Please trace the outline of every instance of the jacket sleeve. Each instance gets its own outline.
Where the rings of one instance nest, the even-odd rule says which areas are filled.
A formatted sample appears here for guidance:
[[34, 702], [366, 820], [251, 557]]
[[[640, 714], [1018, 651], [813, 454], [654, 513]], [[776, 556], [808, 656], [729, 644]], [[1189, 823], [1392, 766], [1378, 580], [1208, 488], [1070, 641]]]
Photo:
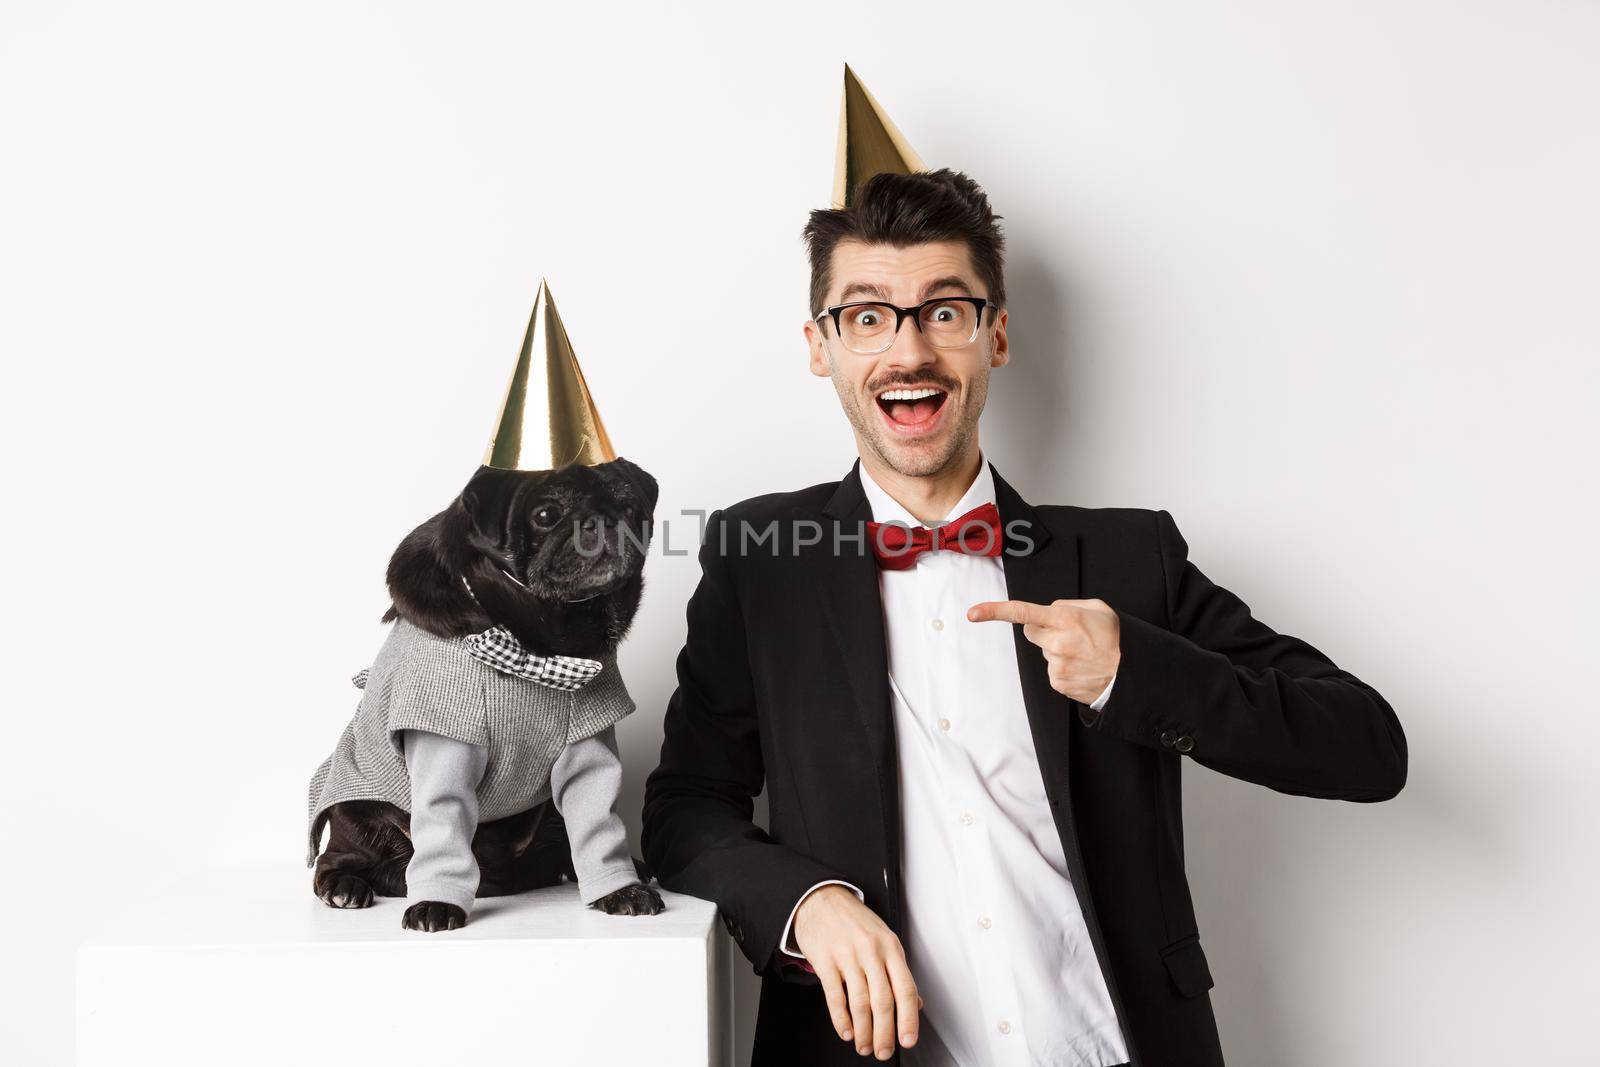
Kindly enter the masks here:
[[754, 799], [763, 789], [764, 773], [755, 694], [747, 648], [745, 626], [728, 564], [721, 554], [723, 520], [721, 511], [711, 514], [699, 556], [703, 576], [687, 607], [687, 640], [677, 659], [677, 687], [666, 710], [660, 763], [646, 781], [641, 844], [646, 859], [663, 887], [716, 902], [731, 935], [759, 974], [780, 973], [778, 942], [794, 903], [819, 882], [844, 879], [840, 873], [777, 841], [753, 822]]
[[1156, 512], [1156, 538], [1165, 587], [1165, 619], [1145, 619], [1120, 610], [1121, 658], [1113, 690], [1093, 728], [1128, 741], [1187, 755], [1216, 771], [1290, 794], [1358, 801], [1381, 801], [1397, 795], [1407, 775], [1407, 743], [1396, 713], [1379, 693], [1305, 642], [1276, 632], [1253, 617], [1243, 600], [1209, 580], [1188, 558], [1188, 547], [1168, 511]]

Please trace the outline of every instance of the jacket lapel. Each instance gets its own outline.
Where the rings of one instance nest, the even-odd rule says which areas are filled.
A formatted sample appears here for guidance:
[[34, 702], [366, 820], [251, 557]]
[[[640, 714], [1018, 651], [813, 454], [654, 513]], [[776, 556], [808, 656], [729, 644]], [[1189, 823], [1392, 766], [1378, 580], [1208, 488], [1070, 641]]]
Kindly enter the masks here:
[[834, 553], [834, 530], [825, 528], [822, 542], [814, 550], [817, 564], [810, 572], [844, 664], [875, 764], [884, 779], [893, 782], [894, 748], [892, 708], [888, 684], [886, 640], [876, 561], [865, 542], [847, 539], [865, 534], [865, 522], [871, 518], [870, 506], [861, 484], [858, 460], [823, 509], [824, 515], [838, 524], [842, 548]]
[[[1050, 685], [1043, 651], [1024, 638], [1022, 626], [1013, 626], [1022, 691], [1042, 777], [1072, 885], [1100, 961], [1110, 958], [1097, 914], [1077, 832], [1071, 791], [1069, 748], [1073, 724], [1083, 706], [1060, 693]], [[995, 472], [996, 501], [1008, 542], [1003, 562], [1009, 598], [1040, 604], [1080, 597], [1079, 546], [1077, 535], [1065, 529], [1053, 537], [1040, 516]], [[1102, 967], [1114, 1008], [1127, 1033], [1127, 1015], [1113, 968]], [[1018, 519], [1015, 542], [1009, 533]], [[1030, 551], [1025, 539], [1033, 541]]]
[[[995, 471], [996, 500], [1006, 538], [1006, 550], [1002, 557], [1009, 599], [1047, 605], [1056, 599], [1076, 599], [1079, 589], [1077, 538], [1069, 534], [1054, 536], [1037, 513]], [[1044, 652], [1025, 638], [1021, 625], [1013, 627], [1021, 687], [1046, 791], [1051, 800], [1067, 807], [1068, 756], [1071, 718], [1077, 713], [1077, 704], [1050, 686]]]

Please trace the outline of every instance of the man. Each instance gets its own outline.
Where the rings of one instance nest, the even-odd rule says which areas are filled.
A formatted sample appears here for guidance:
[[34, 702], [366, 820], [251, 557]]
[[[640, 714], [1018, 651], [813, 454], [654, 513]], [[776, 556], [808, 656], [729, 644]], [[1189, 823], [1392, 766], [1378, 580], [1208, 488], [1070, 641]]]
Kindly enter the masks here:
[[[1395, 796], [1406, 780], [1406, 739], [1382, 696], [1302, 641], [1273, 632], [1187, 560], [1187, 545], [1167, 511], [1029, 505], [983, 460], [978, 433], [991, 370], [1008, 362], [1001, 234], [985, 195], [968, 177], [947, 170], [872, 176], [850, 208], [813, 212], [806, 231], [812, 266], [810, 369], [833, 380], [860, 456], [843, 480], [744, 501], [709, 517], [659, 765], [647, 782], [642, 847], [665, 887], [715, 900], [733, 937], [763, 978], [754, 1063], [829, 1064], [872, 1055], [922, 1064], [1211, 1065], [1223, 1062], [1207, 990], [1212, 986], [1184, 874], [1180, 772], [1183, 758], [1286, 793], [1370, 802]], [[753, 798], [766, 786], [771, 829], [752, 823]]]

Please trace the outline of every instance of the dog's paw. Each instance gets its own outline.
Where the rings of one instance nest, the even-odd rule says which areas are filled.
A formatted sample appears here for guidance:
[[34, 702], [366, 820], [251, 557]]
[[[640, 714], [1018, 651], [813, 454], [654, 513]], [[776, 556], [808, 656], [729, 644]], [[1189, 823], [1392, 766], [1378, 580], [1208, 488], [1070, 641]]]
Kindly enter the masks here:
[[318, 897], [330, 907], [343, 909], [366, 908], [374, 903], [374, 892], [369, 882], [360, 876], [351, 874], [333, 874], [322, 880], [317, 890]]
[[402, 925], [404, 929], [428, 932], [434, 932], [457, 929], [467, 925], [467, 914], [457, 905], [432, 901], [422, 901], [408, 907], [402, 916]]
[[633, 884], [617, 890], [595, 901], [591, 906], [608, 914], [617, 915], [652, 915], [660, 913], [665, 907], [663, 900], [653, 888], [640, 884]]

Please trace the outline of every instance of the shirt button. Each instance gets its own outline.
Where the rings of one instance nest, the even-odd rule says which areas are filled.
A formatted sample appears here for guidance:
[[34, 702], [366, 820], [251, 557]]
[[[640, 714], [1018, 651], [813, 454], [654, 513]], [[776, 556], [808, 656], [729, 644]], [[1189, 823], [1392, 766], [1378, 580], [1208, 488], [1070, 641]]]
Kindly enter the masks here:
[[1005, 1020], [1001, 1020], [998, 1025], [999, 1032], [1003, 1034], [1009, 1034], [1012, 1028], [1010, 1023]]
[[984, 916], [978, 920], [979, 927], [986, 930], [991, 928], [992, 924], [990, 917]]
[[960, 816], [960, 821], [962, 825], [970, 826], [975, 822], [975, 818], [971, 812], [963, 812]]
[[951, 724], [949, 718], [942, 718], [938, 720], [938, 728], [942, 731], [947, 732], [951, 729]]
[[942, 620], [938, 618], [931, 619], [931, 627], [936, 631], [940, 631], [944, 628], [944, 624]]

